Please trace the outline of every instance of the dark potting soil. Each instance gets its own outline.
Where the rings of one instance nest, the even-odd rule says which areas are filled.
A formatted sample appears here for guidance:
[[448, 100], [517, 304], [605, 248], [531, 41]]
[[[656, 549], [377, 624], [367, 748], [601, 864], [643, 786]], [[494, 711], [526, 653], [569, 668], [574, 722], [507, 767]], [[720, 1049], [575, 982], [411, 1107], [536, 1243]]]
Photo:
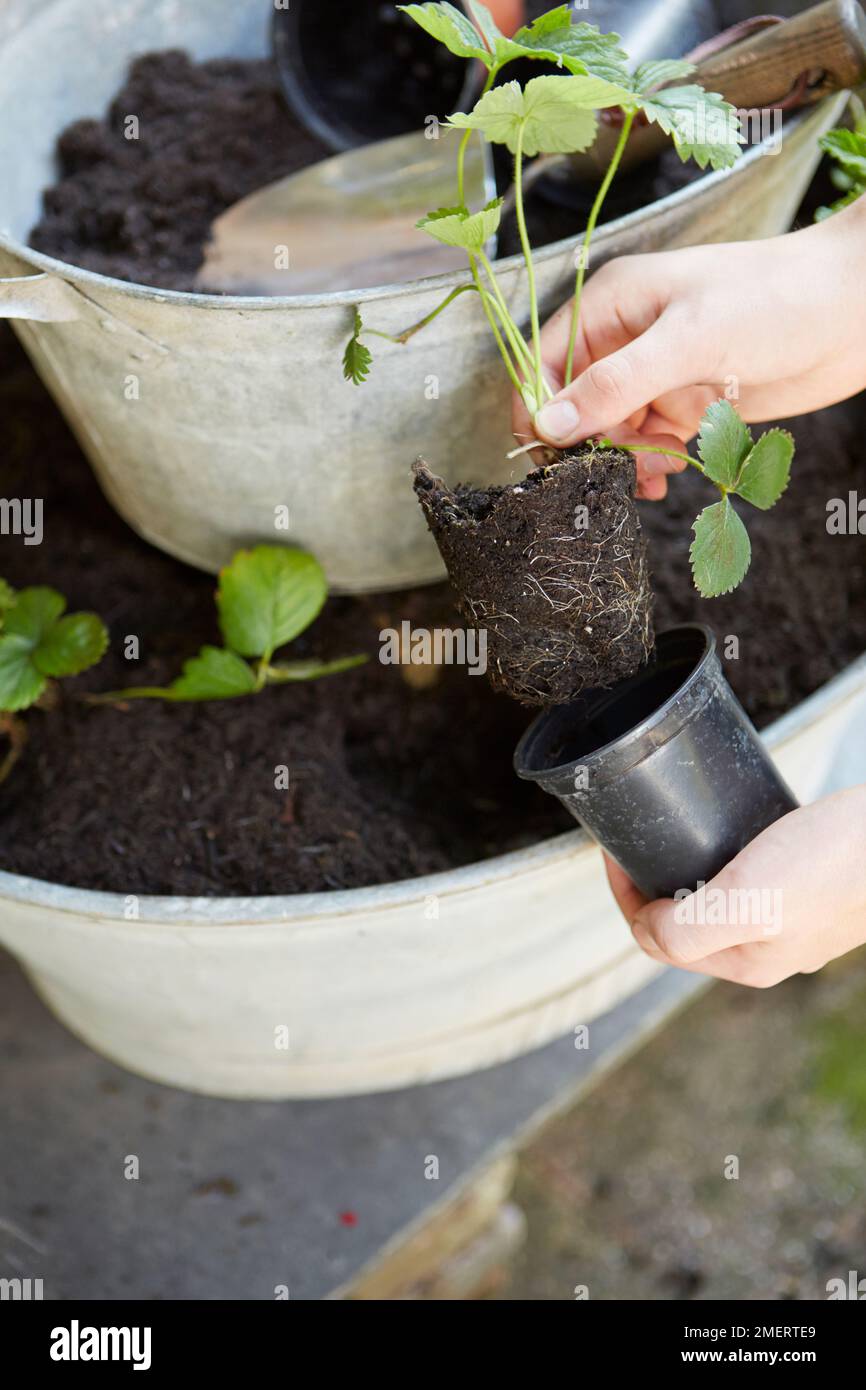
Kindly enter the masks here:
[[[555, 800], [513, 777], [510, 756], [528, 715], [461, 667], [428, 672], [371, 663], [331, 680], [267, 692], [253, 699], [197, 706], [131, 705], [128, 711], [83, 705], [74, 697], [82, 691], [168, 681], [202, 643], [214, 640], [213, 579], [181, 565], [140, 541], [111, 511], [65, 424], [6, 327], [0, 329], [0, 497], [44, 498], [46, 539], [39, 547], [0, 535], [0, 573], [15, 585], [50, 584], [64, 591], [72, 609], [95, 609], [111, 627], [111, 650], [101, 666], [72, 682], [58, 710], [29, 712], [30, 743], [12, 778], [0, 791], [0, 865], [5, 870], [83, 887], [124, 892], [199, 894], [283, 893], [373, 884], [463, 864], [543, 839], [573, 824]], [[697, 475], [674, 478], [668, 503], [640, 505], [657, 595], [656, 626], [697, 619], [739, 639], [739, 659], [726, 661], [727, 675], [759, 725], [793, 706], [866, 649], [866, 549], [863, 537], [826, 534], [826, 500], [866, 490], [862, 447], [866, 399], [791, 423], [798, 449], [792, 485], [772, 514], [748, 510], [754, 557], [750, 574], [734, 596], [702, 601], [688, 582], [689, 525], [707, 497]], [[327, 656], [379, 649], [378, 632], [408, 619], [416, 628], [455, 625], [448, 586], [375, 598], [333, 600], [298, 650]], [[124, 660], [124, 638], [140, 637], [141, 661]], [[274, 769], [290, 767], [290, 791], [274, 790]], [[436, 677], [426, 689], [407, 684], [407, 676]]]
[[[169, 289], [191, 289], [214, 218], [235, 202], [268, 183], [329, 155], [331, 151], [289, 116], [272, 61], [225, 60], [194, 63], [184, 52], [170, 50], [138, 58], [104, 119], [82, 119], [69, 126], [59, 137], [57, 151], [60, 179], [45, 193], [43, 216], [30, 235], [36, 249], [105, 275]], [[126, 119], [133, 114], [138, 120], [138, 139], [126, 139]]]
[[654, 639], [646, 549], [635, 500], [636, 472], [634, 456], [620, 450], [589, 447], [566, 453], [551, 452], [519, 483], [486, 489], [459, 486], [452, 490], [422, 463], [415, 466], [415, 490], [448, 571], [463, 618], [485, 634], [488, 673], [492, 685], [528, 707], [568, 703], [588, 688], [607, 687], [635, 674], [651, 655]]
[[[139, 57], [104, 118], [77, 120], [60, 135], [57, 150], [59, 180], [45, 192], [43, 215], [29, 236], [34, 249], [105, 275], [168, 289], [191, 290], [214, 219], [235, 202], [259, 188], [331, 154], [330, 150], [296, 122], [284, 100], [274, 65], [269, 61], [217, 60], [197, 64], [181, 51], [170, 50]], [[609, 218], [646, 205], [701, 174], [670, 151], [660, 159], [616, 182], [608, 198]], [[595, 189], [587, 186], [584, 201], [566, 208], [537, 193], [528, 199], [527, 216], [532, 240], [537, 247], [582, 231]], [[520, 249], [514, 226], [504, 225], [499, 251], [506, 256]], [[131, 114], [138, 118], [138, 139], [126, 139], [126, 121]], [[507, 187], [511, 177], [506, 163], [497, 170], [501, 188]]]

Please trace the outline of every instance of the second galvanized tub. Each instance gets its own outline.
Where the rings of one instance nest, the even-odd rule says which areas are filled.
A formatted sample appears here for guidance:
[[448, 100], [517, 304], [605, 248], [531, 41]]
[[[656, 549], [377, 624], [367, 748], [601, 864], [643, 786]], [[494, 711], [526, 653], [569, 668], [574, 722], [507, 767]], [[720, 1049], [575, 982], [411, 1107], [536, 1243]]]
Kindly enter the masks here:
[[[141, 536], [202, 569], [215, 570], [243, 543], [274, 537], [275, 508], [289, 507], [291, 538], [319, 556], [335, 591], [383, 590], [441, 578], [441, 563], [409, 488], [408, 465], [422, 451], [443, 474], [485, 485], [509, 476], [508, 387], [482, 315], [466, 295], [405, 349], [382, 343], [376, 372], [363, 390], [344, 383], [339, 362], [356, 302], [363, 301], [370, 325], [396, 332], [426, 314], [461, 277], [451, 276], [362, 292], [267, 299], [219, 298], [155, 290], [90, 273], [30, 250], [27, 233], [38, 217], [42, 189], [53, 181], [55, 137], [74, 118], [103, 113], [134, 56], [155, 48], [184, 47], [199, 59], [228, 54], [254, 58], [266, 54], [269, 5], [253, 0], [0, 0], [0, 276], [0, 316], [12, 320], [41, 375], [68, 418], [112, 503]], [[838, 117], [845, 97], [835, 97], [790, 122], [778, 154], [757, 146], [731, 171], [712, 175], [642, 212], [608, 224], [598, 235], [595, 265], [616, 254], [776, 234], [787, 229], [819, 158], [817, 139]], [[539, 255], [539, 282], [546, 311], [567, 296], [573, 280], [573, 241], [552, 245]], [[526, 307], [521, 261], [500, 262], [501, 278], [521, 317]]]

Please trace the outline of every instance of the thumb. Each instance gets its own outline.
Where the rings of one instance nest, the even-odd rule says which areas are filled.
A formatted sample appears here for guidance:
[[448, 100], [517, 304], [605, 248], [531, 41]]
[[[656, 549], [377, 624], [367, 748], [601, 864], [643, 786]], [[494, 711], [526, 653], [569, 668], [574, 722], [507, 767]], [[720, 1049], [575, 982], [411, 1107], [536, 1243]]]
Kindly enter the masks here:
[[764, 904], [764, 894], [760, 889], [751, 891], [729, 887], [733, 881], [729, 866], [717, 878], [686, 898], [678, 900], [662, 899], [639, 908], [631, 923], [633, 935], [643, 950], [654, 958], [679, 967], [687, 967], [732, 947], [755, 944], [776, 933], [781, 927], [774, 926], [770, 916], [781, 911], [775, 898]]
[[560, 448], [620, 426], [638, 411], [665, 393], [691, 383], [694, 379], [694, 369], [686, 355], [677, 352], [670, 325], [665, 323], [664, 314], [648, 330], [626, 346], [595, 362], [541, 409], [534, 421], [535, 432], [542, 441]]

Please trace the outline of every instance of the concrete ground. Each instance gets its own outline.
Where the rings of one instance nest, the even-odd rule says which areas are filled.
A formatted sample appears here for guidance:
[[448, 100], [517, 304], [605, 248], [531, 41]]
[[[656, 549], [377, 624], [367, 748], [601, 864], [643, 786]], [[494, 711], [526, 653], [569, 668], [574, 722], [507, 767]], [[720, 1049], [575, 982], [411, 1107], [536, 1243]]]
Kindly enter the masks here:
[[751, 991], [723, 983], [700, 998], [567, 1115], [553, 1123], [523, 1152], [514, 1197], [527, 1216], [528, 1240], [494, 1298], [513, 1300], [571, 1300], [582, 1285], [591, 1299], [696, 1299], [759, 1300], [827, 1298], [827, 1280], [866, 1271], [866, 951], [861, 950], [813, 976], [797, 977], [770, 991]]

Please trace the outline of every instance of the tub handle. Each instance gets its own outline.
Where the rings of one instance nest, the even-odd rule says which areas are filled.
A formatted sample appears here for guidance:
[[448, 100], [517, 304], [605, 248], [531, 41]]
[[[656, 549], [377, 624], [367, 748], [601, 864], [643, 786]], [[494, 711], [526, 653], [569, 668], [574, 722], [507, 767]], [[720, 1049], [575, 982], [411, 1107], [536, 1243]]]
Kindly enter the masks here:
[[43, 272], [38, 274], [11, 278], [0, 278], [0, 319], [35, 320], [45, 322], [67, 322], [78, 318], [77, 296], [71, 286], [57, 276]]

